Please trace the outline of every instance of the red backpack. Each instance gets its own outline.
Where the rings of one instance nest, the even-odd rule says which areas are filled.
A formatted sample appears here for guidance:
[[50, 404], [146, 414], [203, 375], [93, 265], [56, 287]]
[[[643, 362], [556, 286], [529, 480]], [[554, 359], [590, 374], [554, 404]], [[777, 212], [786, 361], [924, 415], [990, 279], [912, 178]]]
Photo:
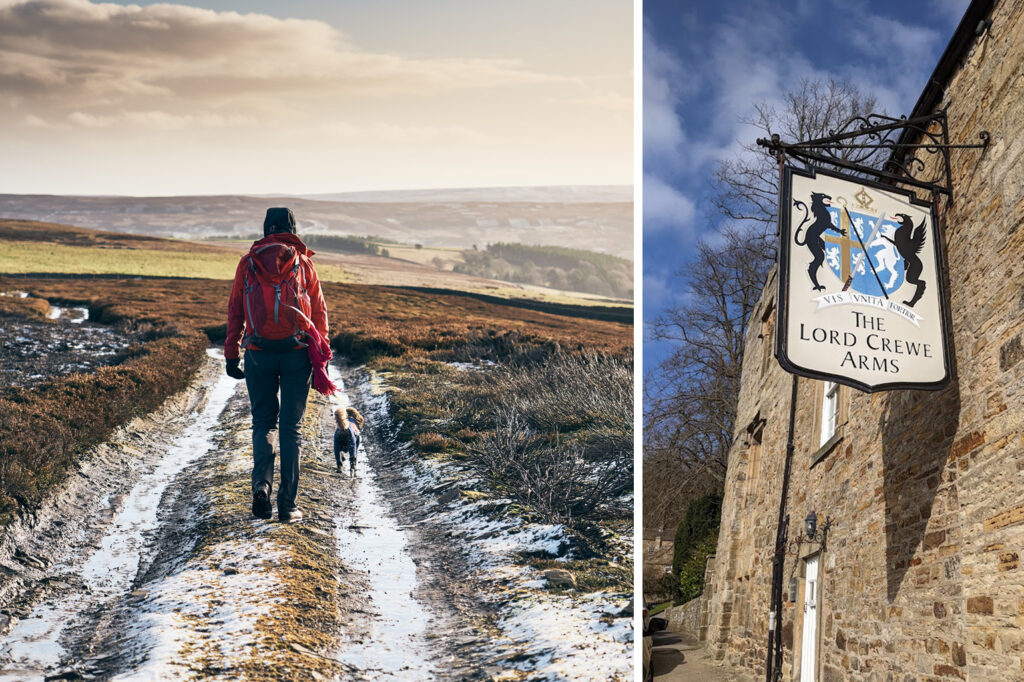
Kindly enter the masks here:
[[244, 308], [252, 334], [242, 342], [246, 348], [253, 337], [273, 341], [297, 337], [301, 339], [301, 332], [310, 325], [311, 302], [305, 286], [305, 257], [289, 244], [271, 242], [251, 249], [247, 257], [248, 261], [244, 284]]

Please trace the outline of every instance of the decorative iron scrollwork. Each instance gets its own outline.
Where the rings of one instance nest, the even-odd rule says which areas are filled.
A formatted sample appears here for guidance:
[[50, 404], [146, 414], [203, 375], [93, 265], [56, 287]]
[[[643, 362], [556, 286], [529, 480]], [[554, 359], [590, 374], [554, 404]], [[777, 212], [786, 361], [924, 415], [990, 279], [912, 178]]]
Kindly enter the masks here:
[[[852, 117], [836, 129], [830, 129], [828, 136], [805, 141], [783, 142], [778, 134], [756, 140], [758, 145], [764, 147], [774, 156], [781, 153], [812, 165], [825, 164], [856, 174], [873, 177], [882, 182], [906, 184], [952, 197], [952, 174], [950, 164], [950, 149], [986, 148], [991, 140], [988, 130], [979, 133], [980, 142], [971, 144], [950, 144], [945, 110], [929, 115], [908, 119], [873, 113]], [[940, 163], [936, 164], [925, 162], [930, 156], [939, 155]]]

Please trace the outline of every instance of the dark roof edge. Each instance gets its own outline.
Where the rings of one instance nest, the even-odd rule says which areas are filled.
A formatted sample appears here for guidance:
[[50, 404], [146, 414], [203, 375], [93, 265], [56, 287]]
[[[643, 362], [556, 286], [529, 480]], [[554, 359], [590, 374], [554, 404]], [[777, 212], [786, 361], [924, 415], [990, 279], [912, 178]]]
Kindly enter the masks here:
[[[926, 84], [909, 117], [910, 118], [932, 114], [943, 93], [948, 81], [959, 67], [961, 60], [973, 44], [976, 38], [975, 32], [979, 22], [985, 19], [992, 10], [995, 0], [972, 0], [951, 38]], [[899, 139], [900, 144], [909, 143], [912, 132], [905, 128]]]

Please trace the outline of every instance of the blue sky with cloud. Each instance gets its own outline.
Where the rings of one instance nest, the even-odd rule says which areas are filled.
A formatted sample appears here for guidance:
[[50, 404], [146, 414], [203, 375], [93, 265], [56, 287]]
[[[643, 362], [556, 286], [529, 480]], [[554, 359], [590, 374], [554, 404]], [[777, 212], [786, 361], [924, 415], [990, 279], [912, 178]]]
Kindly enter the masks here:
[[634, 180], [634, 41], [632, 0], [480, 2], [476, 0], [293, 0], [287, 3], [268, 0], [0, 0], [0, 145], [14, 162], [0, 167], [0, 184], [6, 192], [139, 195], [317, 193], [369, 190], [538, 185], [632, 184]]
[[[933, 0], [913, 3], [878, 0], [700, 0], [693, 2], [645, 0], [643, 35], [643, 167], [644, 232], [643, 239], [643, 287], [645, 327], [679, 298], [681, 284], [673, 274], [686, 267], [696, 241], [714, 230], [721, 220], [710, 203], [712, 174], [716, 162], [739, 152], [760, 135], [758, 130], [743, 123], [758, 101], [781, 102], [781, 95], [804, 78], [846, 78], [877, 99], [880, 109], [894, 115], [909, 114], [968, 5], [968, 0]], [[667, 357], [667, 346], [645, 342], [644, 357], [645, 373]]]

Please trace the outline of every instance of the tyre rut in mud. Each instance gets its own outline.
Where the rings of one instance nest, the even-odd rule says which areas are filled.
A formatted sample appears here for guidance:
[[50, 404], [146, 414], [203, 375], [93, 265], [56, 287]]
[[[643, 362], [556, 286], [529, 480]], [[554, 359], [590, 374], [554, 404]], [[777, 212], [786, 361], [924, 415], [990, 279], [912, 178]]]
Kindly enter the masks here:
[[[0, 610], [14, 617], [0, 624], [0, 677], [74, 675], [84, 678], [151, 679], [158, 675], [178, 678], [274, 680], [343, 678], [348, 679], [472, 679], [480, 677], [481, 664], [469, 645], [486, 634], [486, 617], [472, 598], [457, 588], [462, 570], [457, 550], [431, 536], [429, 524], [402, 511], [417, 505], [393, 491], [402, 482], [375, 468], [383, 463], [371, 429], [359, 480], [338, 475], [329, 448], [333, 430], [330, 402], [312, 393], [302, 430], [304, 443], [298, 503], [305, 514], [302, 523], [289, 524], [253, 519], [250, 512], [251, 435], [247, 400], [243, 386], [220, 376], [220, 358], [212, 356], [190, 389], [104, 444], [35, 517], [4, 537], [0, 568], [5, 574]], [[188, 463], [167, 474], [159, 487], [150, 482], [183, 447], [195, 449]], [[379, 573], [408, 588], [404, 596], [381, 593]], [[386, 555], [374, 556], [374, 541], [389, 538]], [[101, 575], [109, 563], [126, 577]], [[370, 553], [362, 565], [352, 558], [356, 552]], [[407, 627], [415, 611], [420, 626]], [[149, 526], [138, 517], [151, 515]]]

